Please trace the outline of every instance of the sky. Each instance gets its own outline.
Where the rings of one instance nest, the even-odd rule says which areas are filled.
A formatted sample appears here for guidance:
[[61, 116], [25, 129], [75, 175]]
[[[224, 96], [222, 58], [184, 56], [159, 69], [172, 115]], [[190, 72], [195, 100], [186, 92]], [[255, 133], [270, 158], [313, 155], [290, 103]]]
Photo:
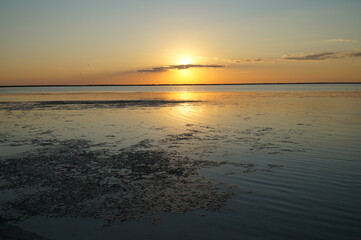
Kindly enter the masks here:
[[65, 0], [61, 1], [49, 0], [0, 0], [0, 85], [60, 85], [113, 84], [206, 84], [251, 83], [326, 82], [361, 82], [361, 0], [192, 0], [175, 1], [171, 0]]

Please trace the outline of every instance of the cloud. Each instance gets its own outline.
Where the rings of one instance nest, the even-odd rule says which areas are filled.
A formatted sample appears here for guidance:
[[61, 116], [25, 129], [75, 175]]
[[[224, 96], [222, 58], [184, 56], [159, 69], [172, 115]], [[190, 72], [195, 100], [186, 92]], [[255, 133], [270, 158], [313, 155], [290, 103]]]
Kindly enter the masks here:
[[[221, 61], [236, 64], [264, 63], [280, 62], [297, 61], [319, 61], [337, 59], [361, 57], [361, 50], [355, 50], [351, 52], [328, 52], [308, 53], [304, 53], [289, 55], [285, 55], [278, 58], [264, 58], [242, 59], [215, 59], [215, 61]], [[181, 64], [179, 65], [169, 65], [150, 68], [147, 68], [136, 70], [136, 72], [143, 73], [157, 73], [170, 71], [175, 70], [181, 70], [195, 68], [225, 68], [227, 65], [217, 64]], [[133, 73], [135, 72], [126, 72], [121, 73]], [[207, 58], [201, 57], [197, 57], [200, 58], [205, 59]]]
[[343, 42], [355, 42], [355, 40], [352, 40], [340, 38], [336, 38], [332, 39], [328, 39], [324, 41], [329, 42], [340, 43]]
[[259, 58], [255, 59], [224, 59], [222, 60], [227, 62], [234, 63], [252, 63], [269, 62], [273, 62], [278, 60], [276, 59], [269, 59], [263, 58], [265, 59]]
[[187, 64], [183, 65], [173, 65], [157, 67], [146, 69], [141, 69], [136, 72], [138, 72], [153, 73], [171, 71], [169, 70], [181, 70], [193, 68], [225, 68], [225, 65], [218, 65], [220, 64], [210, 65], [192, 64]]
[[361, 57], [361, 51], [357, 52], [347, 52], [342, 54], [343, 57]]
[[307, 54], [289, 55], [284, 56], [280, 59], [287, 60], [324, 60], [333, 58], [337, 58], [334, 56], [337, 55], [333, 52], [324, 52], [322, 53], [313, 53]]
[[287, 60], [296, 60], [307, 61], [312, 60], [316, 61], [332, 59], [350, 58], [357, 57], [361, 57], [361, 52], [359, 51], [357, 52], [326, 52], [320, 53], [302, 54], [290, 56], [283, 56], [282, 59]]
[[261, 59], [263, 58], [251, 59], [224, 59], [223, 61], [240, 64], [253, 63], [279, 62], [292, 61], [318, 61], [336, 59], [350, 58], [361, 57], [361, 51], [355, 51], [351, 52], [329, 52], [309, 53], [305, 53], [289, 55], [286, 55], [279, 58], [267, 58]]

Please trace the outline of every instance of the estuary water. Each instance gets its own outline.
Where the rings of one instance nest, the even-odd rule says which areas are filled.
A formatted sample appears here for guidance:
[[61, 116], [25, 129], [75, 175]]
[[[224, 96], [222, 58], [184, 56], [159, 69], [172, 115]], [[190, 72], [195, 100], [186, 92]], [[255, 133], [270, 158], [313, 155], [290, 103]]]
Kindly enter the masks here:
[[52, 87], [0, 88], [0, 192], [1, 216], [12, 224], [52, 239], [361, 239], [361, 84], [303, 84], [299, 85], [150, 86]]

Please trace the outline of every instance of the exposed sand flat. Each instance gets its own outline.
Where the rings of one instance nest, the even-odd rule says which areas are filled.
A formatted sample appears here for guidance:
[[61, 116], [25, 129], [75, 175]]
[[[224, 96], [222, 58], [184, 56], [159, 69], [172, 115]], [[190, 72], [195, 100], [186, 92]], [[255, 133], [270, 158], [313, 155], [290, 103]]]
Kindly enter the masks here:
[[15, 226], [5, 223], [0, 223], [0, 236], [1, 240], [49, 240], [49, 239], [39, 235], [25, 230], [20, 228], [20, 227]]
[[72, 109], [70, 110], [78, 109], [80, 110], [90, 108], [113, 108], [136, 107], [155, 107], [169, 105], [200, 102], [201, 101], [182, 100], [184, 101], [178, 100], [120, 100], [98, 101], [77, 100], [79, 101], [42, 101], [10, 102], [0, 102], [0, 110], [15, 110], [52, 109], [61, 110]]

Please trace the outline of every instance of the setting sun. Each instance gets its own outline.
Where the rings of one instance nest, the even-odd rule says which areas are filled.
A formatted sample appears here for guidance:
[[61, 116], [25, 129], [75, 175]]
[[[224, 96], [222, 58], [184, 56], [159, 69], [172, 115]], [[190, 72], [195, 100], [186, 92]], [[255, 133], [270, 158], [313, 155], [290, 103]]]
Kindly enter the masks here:
[[192, 58], [188, 57], [182, 57], [184, 58], [180, 58], [178, 62], [180, 63], [178, 64], [184, 65], [193, 64], [193, 62]]

